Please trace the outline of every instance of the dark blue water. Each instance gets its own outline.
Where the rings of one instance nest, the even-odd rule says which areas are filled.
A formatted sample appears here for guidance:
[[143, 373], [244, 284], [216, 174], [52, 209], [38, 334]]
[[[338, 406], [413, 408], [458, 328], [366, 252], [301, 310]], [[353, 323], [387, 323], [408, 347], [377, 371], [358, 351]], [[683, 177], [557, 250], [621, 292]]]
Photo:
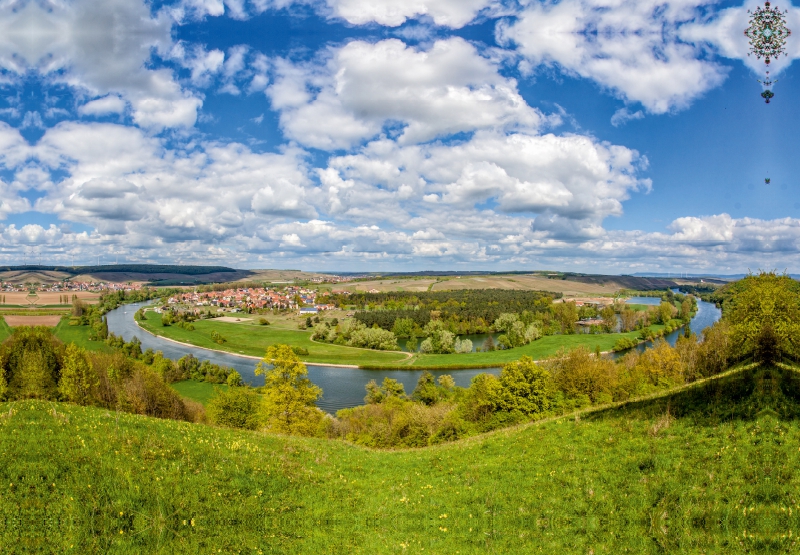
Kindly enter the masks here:
[[[722, 314], [720, 309], [714, 304], [698, 300], [697, 302], [698, 308], [697, 312], [690, 322], [690, 327], [692, 332], [700, 336], [702, 331], [711, 326], [720, 319]], [[680, 328], [667, 335], [663, 339], [667, 341], [670, 345], [674, 346], [680, 336], [684, 334], [684, 329]], [[645, 342], [634, 348], [641, 352], [647, 348], [652, 347], [653, 342]], [[613, 358], [623, 356], [626, 352], [613, 353]]]
[[[320, 408], [332, 413], [340, 409], [364, 404], [365, 386], [373, 378], [380, 384], [385, 377], [392, 378], [403, 384], [407, 393], [412, 392], [422, 374], [421, 370], [394, 370], [378, 371], [336, 367], [321, 365], [308, 365], [309, 377], [314, 383], [323, 389], [323, 398], [317, 403]], [[258, 361], [251, 358], [175, 343], [153, 335], [138, 327], [133, 318], [135, 311], [149, 303], [137, 303], [124, 306], [108, 313], [107, 318], [109, 330], [129, 341], [136, 335], [141, 341], [143, 350], [149, 348], [162, 351], [165, 357], [176, 360], [188, 354], [192, 354], [199, 359], [234, 368], [242, 375], [243, 380], [252, 385], [264, 385], [264, 376], [255, 376], [254, 371]], [[467, 387], [474, 376], [481, 373], [490, 373], [499, 374], [500, 368], [492, 369], [472, 369], [437, 371], [430, 372], [437, 377], [444, 374], [451, 374], [458, 386]]]

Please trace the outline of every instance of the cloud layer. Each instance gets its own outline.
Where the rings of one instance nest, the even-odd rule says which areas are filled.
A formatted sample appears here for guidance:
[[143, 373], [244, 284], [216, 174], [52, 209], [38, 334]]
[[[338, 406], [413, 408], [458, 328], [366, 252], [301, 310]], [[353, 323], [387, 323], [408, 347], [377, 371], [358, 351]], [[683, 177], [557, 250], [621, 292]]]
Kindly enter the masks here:
[[[0, 260], [14, 261], [31, 248], [66, 261], [74, 254], [120, 253], [131, 260], [214, 262], [246, 267], [287, 266], [342, 269], [453, 267], [517, 268], [542, 266], [625, 271], [682, 265], [699, 269], [733, 269], [798, 253], [800, 220], [735, 218], [725, 213], [679, 217], [661, 232], [607, 230], [608, 219], [624, 217], [625, 202], [661, 186], [648, 178], [648, 158], [632, 148], [584, 132], [564, 130], [570, 116], [551, 101], [532, 106], [521, 94], [519, 82], [547, 71], [591, 81], [626, 104], [608, 117], [617, 128], [645, 117], [688, 109], [697, 98], [725, 81], [728, 69], [721, 57], [746, 59], [746, 41], [732, 35], [746, 17], [746, 7], [712, 13], [712, 0], [572, 0], [514, 3], [491, 0], [330, 0], [312, 6], [329, 19], [369, 28], [398, 27], [413, 18], [435, 38], [412, 45], [383, 31], [370, 38], [332, 42], [317, 51], [268, 56], [247, 43], [218, 47], [176, 40], [177, 25], [203, 25], [203, 18], [228, 16], [242, 20], [305, 4], [291, 0], [184, 0], [154, 10], [137, 0], [12, 1], [0, 5], [0, 85], [11, 91], [38, 86], [44, 99], [37, 109], [11, 94], [0, 128]], [[234, 102], [257, 98], [277, 123], [278, 148], [200, 133], [197, 123], [209, 94]], [[451, 33], [483, 18], [495, 18], [498, 49]], [[68, 104], [50, 99], [53, 90], [70, 92]], [[250, 125], [270, 121], [263, 115], [247, 115]], [[42, 221], [30, 221], [13, 217], [39, 213]]]

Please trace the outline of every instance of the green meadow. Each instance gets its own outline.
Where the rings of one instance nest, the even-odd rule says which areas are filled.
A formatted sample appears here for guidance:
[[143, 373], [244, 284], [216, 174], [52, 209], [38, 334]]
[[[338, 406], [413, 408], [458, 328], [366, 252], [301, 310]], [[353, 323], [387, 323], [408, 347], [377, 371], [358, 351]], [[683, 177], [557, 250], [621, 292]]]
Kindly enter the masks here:
[[[609, 351], [620, 338], [637, 338], [639, 332], [608, 334], [582, 334], [546, 336], [525, 346], [513, 349], [480, 353], [450, 354], [416, 354], [410, 357], [405, 354], [348, 347], [311, 341], [311, 332], [267, 326], [258, 326], [247, 323], [231, 323], [212, 320], [200, 320], [193, 323], [195, 330], [189, 331], [175, 325], [164, 327], [158, 314], [148, 310], [146, 321], [139, 323], [144, 329], [160, 336], [196, 346], [253, 356], [262, 357], [268, 346], [282, 343], [307, 349], [310, 355], [301, 357], [306, 362], [353, 365], [369, 368], [419, 368], [444, 366], [459, 367], [479, 366], [488, 367], [504, 364], [528, 355], [536, 360], [555, 354], [562, 348], [571, 349], [580, 346], [585, 346], [593, 350], [597, 347], [602, 351]], [[211, 339], [211, 331], [216, 331], [226, 339], [226, 343], [218, 344]], [[663, 325], [652, 325], [655, 332], [663, 329]]]
[[178, 392], [182, 397], [199, 402], [204, 406], [216, 395], [216, 387], [227, 392], [228, 386], [224, 384], [213, 384], [205, 382], [201, 382], [192, 380], [184, 380], [186, 381], [176, 382], [169, 385]]
[[103, 341], [95, 340], [89, 340], [89, 335], [91, 328], [88, 326], [70, 326], [68, 319], [62, 319], [54, 329], [54, 335], [66, 344], [73, 343], [88, 350], [110, 353], [114, 350]]
[[[175, 325], [165, 327], [161, 325], [161, 316], [152, 311], [146, 312], [147, 320], [138, 324], [153, 334], [200, 347], [259, 357], [263, 357], [268, 346], [278, 344], [288, 344], [292, 346], [308, 349], [310, 355], [301, 357], [306, 362], [353, 365], [389, 365], [398, 363], [407, 358], [404, 354], [397, 352], [378, 351], [312, 342], [311, 333], [306, 331], [275, 328], [271, 326], [257, 326], [246, 324], [219, 322], [212, 320], [199, 320], [193, 323], [196, 329], [191, 332]], [[226, 339], [226, 343], [218, 344], [211, 339], [211, 331], [216, 331]]]
[[417, 450], [379, 451], [355, 447], [344, 442], [265, 435], [32, 400], [0, 404], [0, 542], [5, 553], [144, 553], [441, 554], [578, 553], [796, 553], [797, 546], [800, 476], [798, 379], [794, 371], [771, 367], [742, 370], [655, 398], [504, 430], [450, 444]]

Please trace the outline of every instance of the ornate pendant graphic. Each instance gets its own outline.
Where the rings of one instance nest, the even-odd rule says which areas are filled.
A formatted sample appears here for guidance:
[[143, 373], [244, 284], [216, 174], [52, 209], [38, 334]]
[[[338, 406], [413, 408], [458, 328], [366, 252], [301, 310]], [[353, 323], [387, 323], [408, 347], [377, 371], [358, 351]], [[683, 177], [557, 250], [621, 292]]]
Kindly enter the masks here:
[[[792, 34], [786, 26], [785, 16], [789, 11], [781, 11], [777, 6], [772, 7], [770, 2], [765, 2], [764, 7], [758, 7], [752, 12], [748, 10], [750, 14], [750, 25], [744, 32], [745, 36], [749, 39], [750, 51], [748, 55], [753, 54], [758, 60], [763, 59], [768, 67], [771, 61], [782, 55], [786, 55], [785, 49], [788, 37]], [[770, 80], [768, 71], [766, 81], [759, 81], [766, 87], [761, 95], [768, 104], [775, 95], [770, 88], [776, 81]]]

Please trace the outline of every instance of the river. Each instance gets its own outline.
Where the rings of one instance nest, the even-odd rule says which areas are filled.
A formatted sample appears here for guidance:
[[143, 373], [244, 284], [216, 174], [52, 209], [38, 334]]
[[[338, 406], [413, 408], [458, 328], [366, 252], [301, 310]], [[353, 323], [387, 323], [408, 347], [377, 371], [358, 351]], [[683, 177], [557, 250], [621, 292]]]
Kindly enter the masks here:
[[[319, 365], [308, 365], [309, 379], [323, 389], [323, 398], [316, 403], [323, 410], [334, 413], [339, 409], [362, 405], [365, 394], [365, 385], [373, 378], [380, 384], [385, 377], [392, 378], [403, 384], [407, 393], [412, 392], [422, 374], [422, 370], [367, 370]], [[254, 359], [176, 343], [153, 335], [140, 328], [133, 319], [135, 312], [141, 307], [150, 303], [137, 303], [123, 306], [107, 314], [108, 330], [130, 342], [134, 335], [141, 340], [143, 350], [149, 348], [162, 351], [165, 357], [176, 360], [188, 354], [192, 354], [199, 359], [234, 368], [240, 373], [244, 381], [252, 385], [264, 385], [263, 377], [255, 375], [254, 370], [258, 361]], [[479, 373], [499, 373], [499, 368], [493, 369], [473, 369], [437, 371], [430, 371], [435, 376], [446, 374], [452, 375], [457, 386], [468, 387], [472, 378]]]
[[[323, 389], [323, 398], [317, 403], [321, 409], [333, 413], [340, 409], [363, 404], [366, 383], [373, 378], [379, 383], [386, 377], [393, 378], [404, 385], [406, 392], [412, 392], [421, 374], [422, 370], [367, 370], [308, 364], [310, 380]], [[123, 306], [108, 313], [107, 318], [109, 330], [129, 342], [135, 335], [141, 340], [143, 349], [151, 348], [155, 351], [160, 350], [167, 357], [174, 360], [190, 354], [202, 360], [206, 359], [213, 363], [234, 368], [240, 373], [244, 381], [253, 385], [263, 385], [263, 377], [257, 377], [254, 372], [257, 361], [251, 358], [176, 343], [153, 335], [138, 327], [133, 318], [136, 311], [149, 303], [137, 303]], [[698, 311], [691, 323], [692, 330], [697, 334], [720, 318], [721, 312], [714, 304], [698, 301]], [[480, 373], [499, 374], [499, 368], [434, 371], [430, 372], [435, 376], [451, 374], [458, 386], [467, 387], [474, 376]], [[683, 330], [677, 330], [664, 338], [673, 345]], [[645, 349], [646, 345], [640, 345], [639, 349]]]

